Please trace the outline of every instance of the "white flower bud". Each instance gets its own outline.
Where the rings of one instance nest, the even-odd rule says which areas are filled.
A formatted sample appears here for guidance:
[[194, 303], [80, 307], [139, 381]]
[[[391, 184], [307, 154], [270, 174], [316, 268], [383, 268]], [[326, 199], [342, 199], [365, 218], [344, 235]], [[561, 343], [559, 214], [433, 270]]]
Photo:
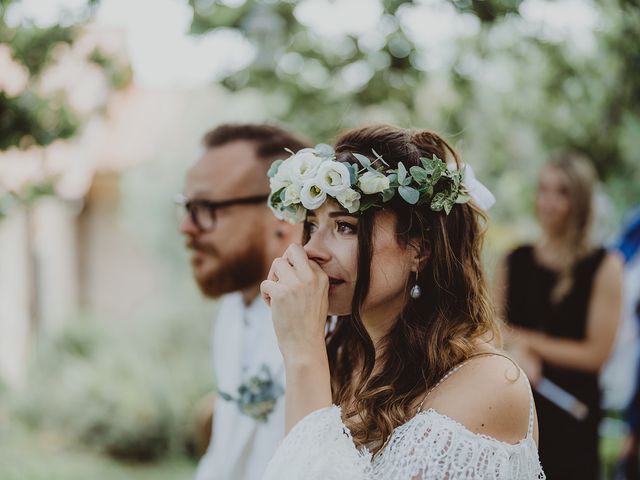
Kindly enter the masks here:
[[337, 194], [336, 199], [349, 213], [353, 213], [357, 212], [360, 206], [360, 201], [361, 195], [356, 191], [350, 188], [349, 188]]
[[390, 187], [390, 182], [389, 178], [382, 174], [377, 172], [368, 171], [359, 178], [359, 187], [364, 194], [374, 194], [382, 192]]

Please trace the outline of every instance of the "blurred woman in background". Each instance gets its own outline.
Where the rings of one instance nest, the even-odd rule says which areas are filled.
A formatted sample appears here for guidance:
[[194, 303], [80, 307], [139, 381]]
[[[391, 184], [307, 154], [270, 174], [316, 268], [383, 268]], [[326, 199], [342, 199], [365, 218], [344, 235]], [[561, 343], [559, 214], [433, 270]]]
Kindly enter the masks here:
[[505, 338], [510, 351], [527, 373], [534, 385], [544, 377], [575, 397], [589, 409], [584, 418], [578, 419], [546, 398], [536, 393], [540, 433], [540, 461], [550, 480], [571, 478], [595, 479], [599, 476], [598, 429], [601, 418], [598, 374], [608, 357], [615, 339], [621, 310], [621, 291], [622, 263], [618, 255], [590, 242], [589, 237], [592, 215], [592, 200], [596, 174], [589, 161], [575, 154], [562, 154], [544, 167], [540, 175], [535, 202], [535, 212], [544, 234], [535, 244], [519, 246], [505, 258], [496, 272], [496, 300], [506, 324]]

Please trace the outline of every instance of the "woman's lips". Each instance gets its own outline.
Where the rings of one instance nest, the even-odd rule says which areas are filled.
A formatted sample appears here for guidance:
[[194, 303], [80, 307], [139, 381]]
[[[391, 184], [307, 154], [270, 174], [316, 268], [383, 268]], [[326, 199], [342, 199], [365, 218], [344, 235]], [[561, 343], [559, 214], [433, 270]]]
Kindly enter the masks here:
[[345, 281], [340, 279], [330, 277], [329, 280], [329, 290], [332, 290], [345, 283]]

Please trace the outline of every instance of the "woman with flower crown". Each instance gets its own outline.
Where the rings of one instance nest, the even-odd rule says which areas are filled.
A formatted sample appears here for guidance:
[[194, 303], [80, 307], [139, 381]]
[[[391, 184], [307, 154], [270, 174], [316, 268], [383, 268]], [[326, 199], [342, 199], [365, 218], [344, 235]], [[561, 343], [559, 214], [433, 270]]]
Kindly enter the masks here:
[[286, 435], [265, 473], [264, 480], [429, 479], [545, 479], [538, 460], [536, 414], [527, 377], [499, 348], [499, 332], [481, 264], [483, 210], [493, 204], [493, 197], [441, 137], [428, 131], [412, 132], [389, 126], [374, 126], [349, 131], [338, 139], [334, 150], [325, 145], [299, 151], [286, 160], [276, 162], [270, 171], [271, 185], [270, 207], [278, 217], [294, 222], [304, 221], [304, 246], [294, 244], [273, 263], [268, 279], [262, 283], [262, 293], [270, 307], [286, 371]]

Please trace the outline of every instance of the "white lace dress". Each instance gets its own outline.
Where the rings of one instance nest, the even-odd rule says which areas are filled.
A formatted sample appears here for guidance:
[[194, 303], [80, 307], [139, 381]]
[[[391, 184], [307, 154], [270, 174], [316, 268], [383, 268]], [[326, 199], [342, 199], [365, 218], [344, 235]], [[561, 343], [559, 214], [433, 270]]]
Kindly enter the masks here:
[[267, 468], [262, 480], [479, 480], [521, 480], [546, 479], [539, 462], [537, 447], [533, 436], [534, 414], [534, 403], [531, 395], [527, 436], [515, 444], [506, 443], [489, 436], [474, 433], [458, 422], [432, 409], [420, 411], [411, 419], [395, 429], [383, 450], [374, 457], [366, 448], [357, 449], [347, 428], [342, 421], [340, 407], [334, 406], [315, 411], [303, 418], [289, 433], [282, 442]]

